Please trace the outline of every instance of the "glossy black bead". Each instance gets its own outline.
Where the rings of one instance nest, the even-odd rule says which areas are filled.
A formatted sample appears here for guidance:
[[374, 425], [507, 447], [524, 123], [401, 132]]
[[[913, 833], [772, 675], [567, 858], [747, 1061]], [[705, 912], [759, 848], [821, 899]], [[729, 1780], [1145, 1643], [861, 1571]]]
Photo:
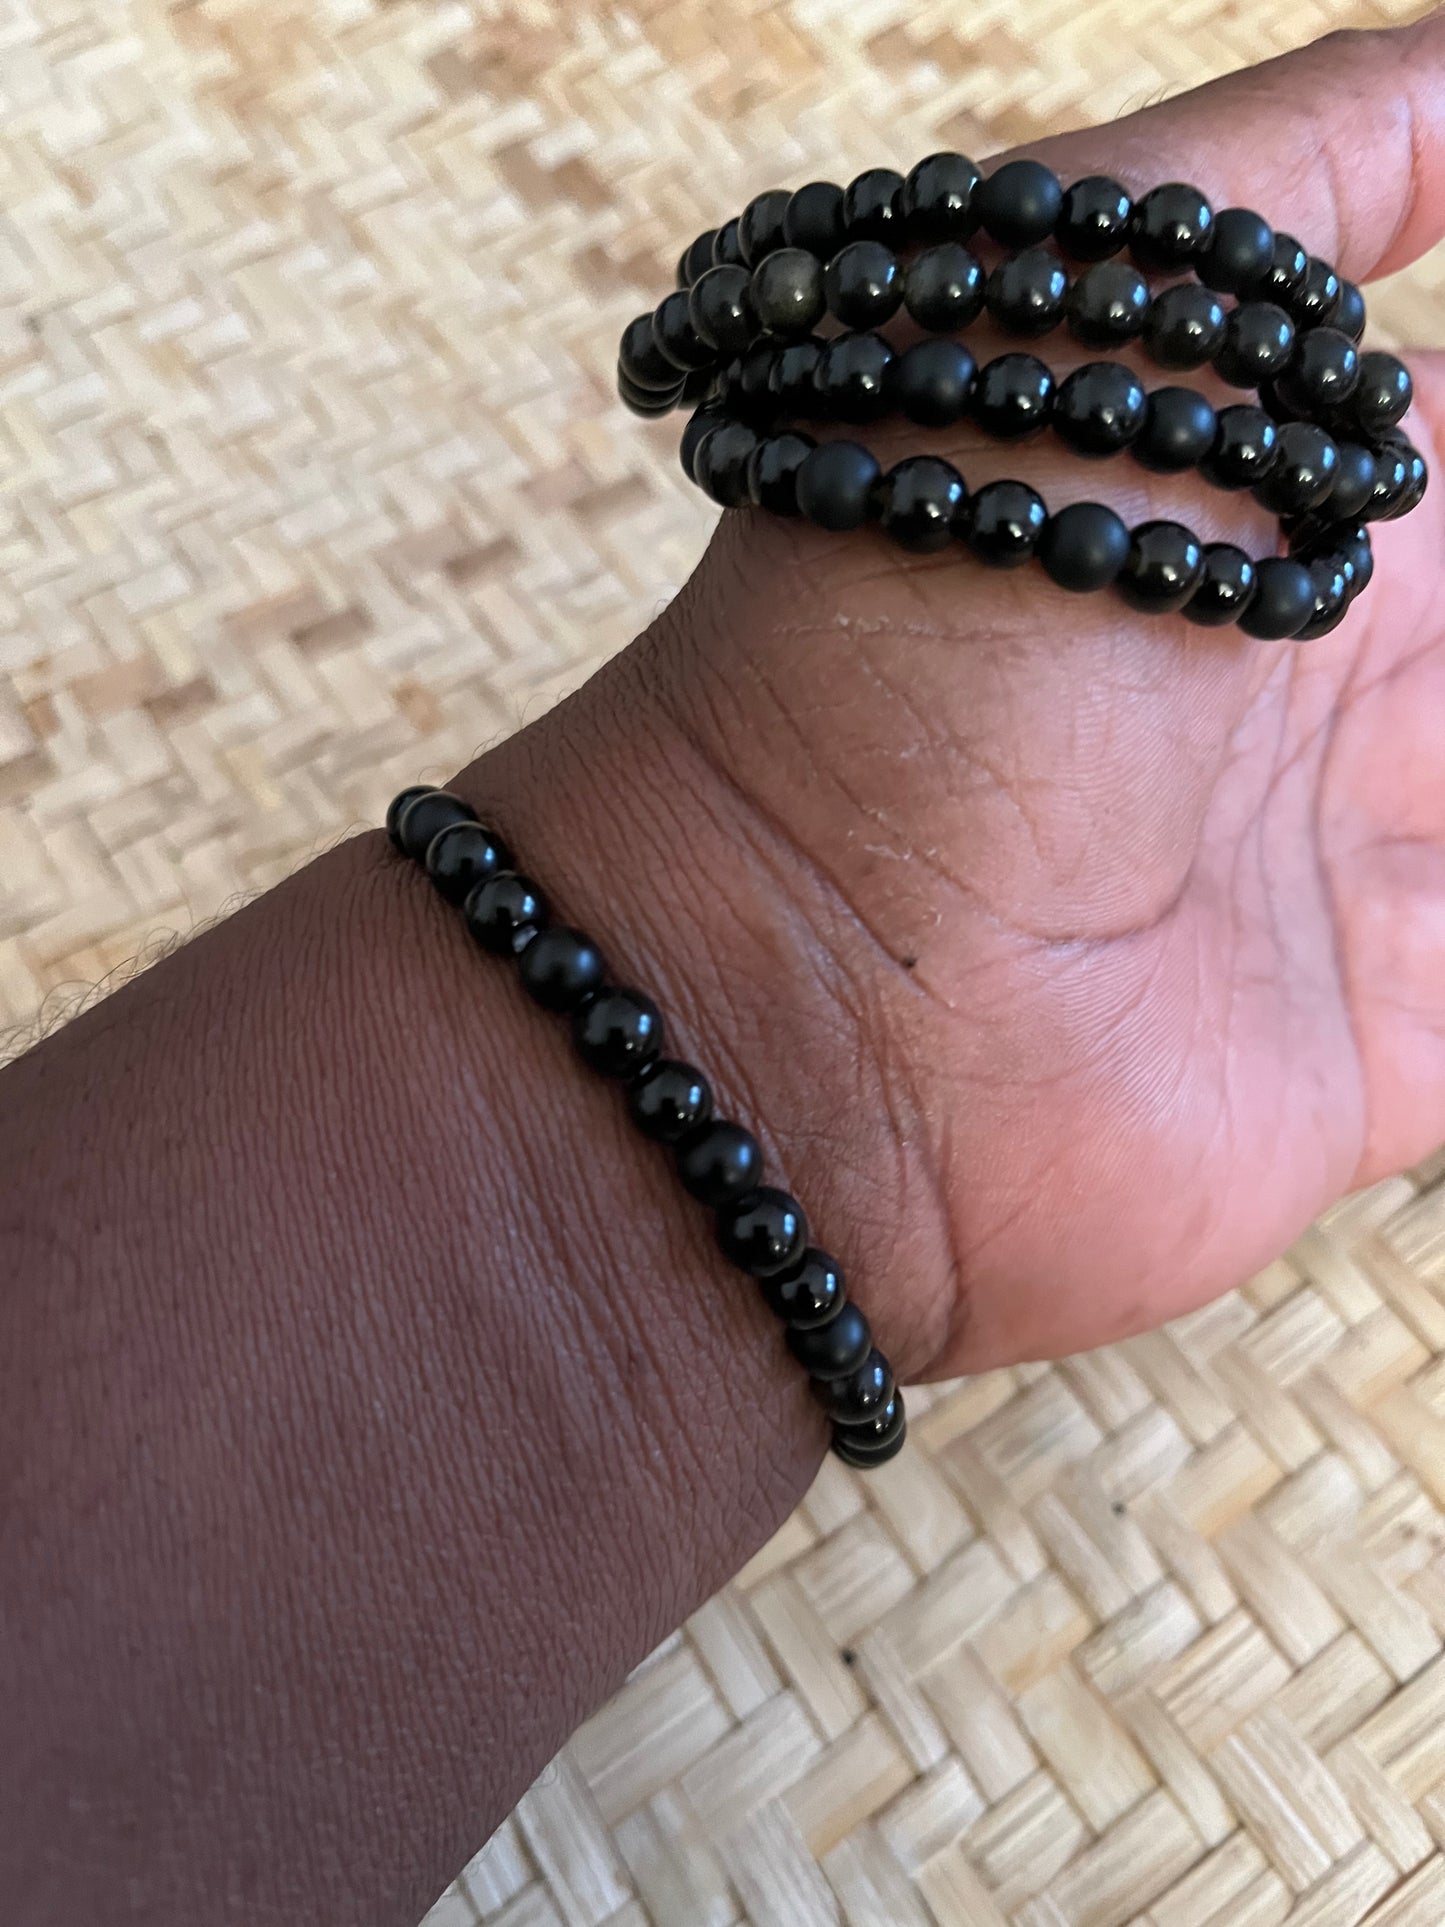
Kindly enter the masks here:
[[723, 1204], [718, 1210], [716, 1227], [719, 1246], [731, 1263], [760, 1280], [790, 1269], [800, 1261], [807, 1244], [807, 1224], [802, 1208], [790, 1194], [775, 1187], [761, 1186]]
[[681, 392], [681, 403], [691, 409], [715, 396], [717, 388], [717, 374], [713, 367], [689, 371], [683, 378]]
[[736, 380], [728, 384], [727, 405], [743, 419], [757, 426], [766, 424], [776, 412], [775, 401], [772, 391], [772, 369], [782, 347], [773, 338], [765, 336], [748, 350], [736, 367]]
[[1027, 157], [1006, 162], [981, 181], [974, 191], [972, 213], [993, 240], [1010, 247], [1028, 247], [1049, 237], [1061, 213], [1063, 193], [1056, 175], [1045, 164]]
[[927, 243], [968, 237], [976, 224], [972, 210], [973, 199], [981, 177], [978, 167], [967, 157], [948, 151], [925, 157], [906, 176], [898, 199], [898, 209], [908, 241]]
[[697, 449], [703, 438], [719, 425], [724, 418], [722, 411], [714, 405], [708, 404], [696, 410], [689, 419], [683, 430], [679, 445], [679, 459], [684, 472], [690, 481], [696, 482], [694, 463]]
[[690, 1194], [705, 1204], [718, 1207], [755, 1189], [762, 1174], [762, 1154], [755, 1138], [744, 1127], [728, 1119], [715, 1119], [686, 1134], [676, 1144], [676, 1165], [681, 1182]]
[[873, 1349], [871, 1332], [867, 1319], [858, 1307], [846, 1300], [831, 1319], [824, 1324], [804, 1329], [789, 1327], [786, 1341], [794, 1357], [814, 1379], [829, 1381], [845, 1378], [862, 1366]]
[[1292, 361], [1275, 382], [1279, 397], [1292, 409], [1305, 416], [1340, 407], [1352, 395], [1359, 378], [1359, 352], [1347, 335], [1333, 327], [1320, 326], [1298, 336]]
[[1178, 473], [1195, 467], [1208, 455], [1215, 441], [1216, 413], [1209, 401], [1194, 389], [1178, 386], [1165, 386], [1150, 392], [1141, 429], [1130, 445], [1132, 456], [1142, 466], [1154, 473]]
[[756, 196], [747, 204], [739, 218], [739, 244], [744, 264], [753, 269], [768, 255], [784, 246], [784, 219], [791, 194], [787, 189], [770, 189]]
[[1279, 428], [1263, 409], [1253, 404], [1242, 403], [1227, 406], [1217, 412], [1214, 440], [1210, 452], [1200, 462], [1201, 473], [1215, 486], [1226, 489], [1240, 489], [1255, 486], [1267, 477], [1279, 456]]
[[1403, 450], [1408, 470], [1407, 486], [1392, 514], [1391, 520], [1410, 512], [1417, 506], [1427, 490], [1429, 478], [1428, 468], [1421, 453], [1411, 446]]
[[475, 887], [464, 903], [464, 916], [469, 933], [484, 948], [496, 955], [513, 955], [520, 932], [537, 930], [547, 921], [547, 908], [540, 890], [526, 876], [513, 872], [501, 872]]
[[1349, 406], [1352, 418], [1367, 436], [1379, 436], [1401, 419], [1410, 407], [1413, 396], [1413, 385], [1408, 369], [1394, 356], [1383, 351], [1371, 350], [1359, 355], [1358, 380]]
[[690, 290], [675, 290], [663, 299], [654, 312], [652, 322], [654, 339], [663, 357], [680, 370], [686, 371], [714, 365], [717, 359], [715, 351], [698, 337], [690, 317]]
[[1303, 331], [1327, 325], [1332, 322], [1339, 304], [1341, 285], [1338, 275], [1326, 260], [1311, 256], [1307, 261], [1305, 274], [1298, 288], [1293, 291], [1287, 305], [1290, 313], [1298, 328]]
[[745, 266], [741, 240], [740, 219], [736, 217], [726, 222], [716, 230], [713, 245], [713, 264], [727, 266]]
[[939, 334], [958, 333], [969, 327], [983, 310], [986, 284], [984, 271], [976, 256], [959, 242], [943, 242], [925, 249], [908, 264], [904, 274], [904, 302], [909, 315], [922, 327]]
[[961, 419], [968, 412], [977, 370], [974, 357], [962, 343], [951, 339], [931, 338], [913, 344], [894, 360], [890, 378], [892, 401], [901, 413], [920, 426], [945, 427]]
[[1006, 479], [986, 484], [973, 495], [965, 516], [967, 544], [973, 553], [991, 567], [1013, 568], [1029, 560], [1036, 550], [1048, 518], [1044, 499], [1032, 488], [1021, 481]]
[[[432, 793], [432, 785], [414, 785], [403, 790], [390, 802], [385, 819], [385, 829], [394, 849], [400, 854], [405, 854], [400, 838], [400, 821], [409, 805], [421, 797]], [[1373, 469], [1371, 480], [1373, 486]]]
[[1276, 514], [1292, 516], [1305, 514], [1322, 504], [1331, 492], [1338, 466], [1337, 448], [1331, 436], [1310, 422], [1293, 421], [1278, 425], [1278, 453], [1269, 475], [1255, 488], [1256, 500]]
[[823, 263], [811, 253], [799, 248], [787, 247], [773, 251], [753, 268], [748, 294], [760, 328], [785, 337], [807, 334], [826, 312]]
[[916, 553], [931, 553], [944, 549], [954, 537], [967, 496], [962, 477], [950, 463], [928, 454], [905, 458], [884, 475], [878, 489], [878, 517], [883, 530], [902, 547]]
[[1211, 289], [1247, 298], [1262, 288], [1273, 261], [1274, 231], [1262, 217], [1251, 209], [1232, 207], [1217, 212], [1208, 244], [1195, 265], [1200, 281]]
[[698, 235], [685, 252], [680, 265], [679, 285], [689, 289], [708, 268], [714, 265], [714, 246], [717, 236], [717, 228], [708, 228]]
[[742, 355], [751, 345], [757, 324], [750, 297], [750, 272], [742, 265], [719, 265], [710, 269], [693, 285], [689, 299], [689, 316], [694, 332], [701, 341], [719, 354]]
[[639, 1130], [652, 1140], [672, 1145], [708, 1121], [712, 1108], [711, 1089], [704, 1075], [694, 1067], [680, 1060], [663, 1059], [649, 1064], [630, 1084], [627, 1096], [629, 1114]]
[[670, 390], [644, 389], [632, 384], [619, 365], [617, 380], [618, 397], [630, 411], [644, 419], [660, 419], [682, 403], [685, 384], [678, 378]]
[[796, 515], [798, 511], [796, 487], [798, 470], [816, 444], [812, 437], [790, 430], [762, 438], [749, 458], [747, 480], [749, 498], [760, 508], [779, 515]]
[[906, 1438], [906, 1418], [902, 1394], [896, 1392], [876, 1419], [861, 1425], [835, 1425], [832, 1437], [832, 1450], [841, 1461], [859, 1470], [873, 1470], [898, 1454]]
[[1289, 364], [1295, 342], [1295, 326], [1283, 309], [1271, 302], [1250, 302], [1237, 307], [1228, 318], [1224, 339], [1214, 357], [1214, 368], [1222, 379], [1234, 386], [1257, 388], [1278, 374]]
[[636, 387], [643, 390], [667, 391], [676, 388], [680, 372], [660, 351], [653, 330], [653, 315], [650, 311], [634, 318], [623, 331], [619, 348], [619, 368]]
[[1038, 556], [1047, 574], [1059, 586], [1077, 594], [1102, 589], [1114, 582], [1127, 562], [1130, 540], [1129, 531], [1119, 516], [1103, 503], [1080, 502], [1064, 507], [1049, 517], [1038, 546]]
[[1237, 624], [1246, 634], [1258, 639], [1280, 640], [1293, 636], [1310, 619], [1314, 601], [1314, 587], [1307, 566], [1295, 559], [1270, 556], [1255, 563], [1256, 593]]
[[1257, 586], [1254, 562], [1245, 551], [1229, 543], [1213, 543], [1204, 546], [1201, 582], [1182, 611], [1186, 619], [1202, 627], [1218, 627], [1237, 623], [1253, 599]]
[[879, 240], [868, 239], [851, 240], [834, 255], [825, 269], [824, 286], [827, 310], [849, 329], [870, 329], [884, 324], [896, 313], [903, 295], [903, 278], [894, 249]]
[[892, 347], [880, 334], [866, 331], [840, 335], [824, 344], [813, 382], [821, 413], [825, 418], [855, 424], [876, 421], [889, 407], [889, 372], [895, 357]]
[[1340, 283], [1340, 296], [1332, 324], [1357, 345], [1363, 336], [1367, 318], [1365, 300], [1361, 290], [1356, 284], [1342, 277]]
[[852, 530], [869, 520], [872, 510], [873, 491], [881, 475], [880, 464], [866, 447], [848, 440], [822, 443], [807, 455], [797, 472], [796, 491], [799, 509], [814, 525], [833, 531]]
[[821, 1401], [834, 1423], [843, 1426], [867, 1426], [876, 1424], [893, 1401], [896, 1388], [893, 1372], [886, 1357], [874, 1347], [859, 1368], [845, 1377], [822, 1382], [818, 1388]]
[[757, 432], [745, 422], [724, 418], [698, 443], [693, 456], [693, 470], [696, 482], [711, 499], [725, 507], [737, 506], [746, 500], [748, 464], [759, 439]]
[[786, 343], [775, 356], [769, 378], [770, 394], [779, 412], [786, 415], [813, 416], [818, 410], [816, 375], [824, 344], [812, 335], [802, 340]]
[[1124, 601], [1137, 610], [1152, 613], [1165, 613], [1179, 610], [1192, 598], [1204, 579], [1203, 547], [1193, 531], [1174, 521], [1159, 519], [1140, 524], [1131, 531], [1128, 555], [1114, 586]]
[[458, 905], [463, 903], [477, 884], [498, 873], [512, 868], [512, 857], [502, 840], [478, 822], [452, 823], [439, 831], [428, 846], [425, 860], [427, 871], [440, 894], [448, 901]]
[[1353, 592], [1357, 597], [1368, 585], [1374, 572], [1374, 560], [1372, 547], [1367, 527], [1358, 525], [1345, 535], [1340, 544], [1341, 551], [1349, 560], [1354, 571]]
[[1399, 511], [1409, 485], [1409, 463], [1404, 451], [1395, 445], [1386, 445], [1376, 452], [1375, 463], [1376, 475], [1370, 501], [1364, 513], [1367, 521], [1393, 520]]
[[1295, 237], [1283, 232], [1276, 232], [1268, 267], [1253, 295], [1287, 308], [1294, 295], [1303, 284], [1310, 257]]
[[1312, 612], [1307, 622], [1296, 634], [1298, 641], [1314, 640], [1328, 633], [1342, 620], [1348, 608], [1354, 568], [1346, 561], [1336, 555], [1317, 558], [1308, 565], [1314, 593]]
[[1110, 177], [1095, 174], [1076, 181], [1063, 194], [1060, 213], [1055, 225], [1055, 237], [1066, 254], [1079, 261], [1101, 261], [1119, 252], [1126, 240], [1133, 201], [1120, 183]]
[[1128, 243], [1136, 263], [1150, 272], [1173, 271], [1193, 266], [1208, 251], [1213, 229], [1213, 213], [1209, 201], [1195, 188], [1185, 183], [1167, 183], [1149, 191], [1134, 203], [1128, 227]]
[[1065, 299], [1069, 291], [1067, 277], [1060, 261], [1047, 247], [1025, 248], [1006, 258], [995, 267], [986, 283], [986, 305], [993, 320], [1004, 333], [1026, 338], [1038, 337], [1059, 325], [1063, 318]]
[[1211, 291], [1187, 281], [1162, 290], [1150, 303], [1143, 333], [1144, 344], [1153, 361], [1170, 370], [1184, 370], [1203, 366], [1214, 358], [1225, 341], [1228, 318], [1222, 303]]
[[564, 926], [553, 926], [541, 931], [520, 954], [518, 965], [521, 982], [533, 1000], [546, 1009], [559, 1012], [570, 1012], [602, 986], [606, 969], [599, 949], [583, 931]]
[[403, 854], [418, 864], [424, 863], [427, 851], [434, 837], [452, 823], [476, 821], [476, 811], [460, 798], [445, 790], [426, 790], [413, 798], [398, 815], [394, 840]]
[[1070, 331], [1078, 340], [1091, 347], [1118, 347], [1141, 335], [1149, 312], [1150, 294], [1147, 281], [1137, 269], [1121, 260], [1104, 260], [1093, 265], [1076, 279], [1066, 298], [1066, 313]]
[[905, 178], [895, 170], [877, 166], [861, 173], [850, 182], [844, 192], [843, 215], [845, 228], [850, 238], [897, 241], [903, 230], [900, 200]]
[[1120, 451], [1131, 443], [1143, 427], [1147, 403], [1146, 392], [1138, 377], [1124, 364], [1114, 361], [1098, 361], [1084, 364], [1068, 375], [1058, 387], [1051, 416], [1054, 431], [1075, 453], [1100, 458]]
[[1056, 388], [1050, 369], [1035, 356], [1021, 352], [1002, 355], [985, 364], [977, 373], [971, 410], [978, 425], [998, 440], [1015, 441], [1036, 433], [1048, 423]]
[[819, 181], [802, 186], [791, 195], [784, 216], [784, 237], [787, 246], [804, 249], [826, 262], [838, 251], [846, 238], [843, 209], [843, 189], [834, 183]]
[[764, 1299], [774, 1314], [787, 1323], [800, 1329], [809, 1329], [828, 1322], [846, 1300], [846, 1283], [841, 1269], [830, 1254], [810, 1246], [797, 1264], [760, 1281]]
[[573, 1042], [584, 1062], [603, 1076], [629, 1079], [659, 1055], [663, 1040], [663, 1019], [654, 1001], [640, 991], [605, 986], [574, 1011], [572, 1022]]

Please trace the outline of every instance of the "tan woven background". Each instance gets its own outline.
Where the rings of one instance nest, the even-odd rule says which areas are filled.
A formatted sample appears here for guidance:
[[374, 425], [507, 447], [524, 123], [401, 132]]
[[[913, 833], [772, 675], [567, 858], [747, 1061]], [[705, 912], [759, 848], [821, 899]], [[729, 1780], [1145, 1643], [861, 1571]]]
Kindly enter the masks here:
[[[957, 144], [977, 153], [1150, 99], [1339, 26], [1407, 17], [1418, 5], [1045, 0], [963, 7], [880, 0], [641, 0], [629, 8], [439, 0], [0, 0], [0, 1024], [19, 1031], [380, 810], [402, 782], [446, 773], [620, 647], [689, 570], [712, 518], [677, 473], [667, 430], [637, 425], [609, 399], [616, 332], [666, 282], [680, 242], [763, 187]], [[1347, 1205], [1243, 1292], [1159, 1335], [1056, 1368], [1009, 1371], [923, 1397], [909, 1454], [870, 1481], [831, 1466], [783, 1536], [594, 1720], [439, 1906], [432, 1927], [730, 1927], [1274, 1927], [1440, 1927], [1445, 1921], [1445, 1159]], [[1437, 257], [1376, 301], [1386, 331], [1442, 342]]]

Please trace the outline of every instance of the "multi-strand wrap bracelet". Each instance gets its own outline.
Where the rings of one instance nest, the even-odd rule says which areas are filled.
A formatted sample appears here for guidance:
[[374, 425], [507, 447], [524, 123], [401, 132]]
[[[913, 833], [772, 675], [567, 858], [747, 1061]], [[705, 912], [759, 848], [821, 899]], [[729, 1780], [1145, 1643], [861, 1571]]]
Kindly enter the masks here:
[[[677, 288], [623, 331], [617, 375], [622, 400], [646, 417], [693, 405], [680, 450], [685, 473], [724, 507], [746, 502], [839, 531], [876, 523], [905, 549], [928, 552], [959, 543], [987, 564], [1009, 568], [1035, 557], [1055, 582], [1076, 592], [1113, 587], [1130, 606], [1271, 639], [1320, 637], [1339, 622], [1374, 570], [1368, 524], [1408, 513], [1425, 493], [1427, 467], [1398, 426], [1411, 401], [1410, 374], [1393, 355], [1358, 349], [1366, 318], [1361, 290], [1249, 209], [1214, 210], [1199, 189], [1173, 182], [1134, 198], [1113, 178], [1090, 175], [1067, 188], [1038, 160], [1010, 160], [985, 177], [967, 157], [946, 152], [925, 158], [907, 176], [875, 167], [843, 187], [823, 182], [757, 195], [738, 217], [697, 237], [679, 260]], [[886, 471], [860, 441], [816, 438], [798, 424], [865, 424], [894, 413], [934, 431], [965, 422], [1005, 443], [1049, 430], [1082, 457], [1125, 452], [1153, 473], [1197, 472], [1220, 489], [1246, 491], [1280, 520], [1283, 553], [1254, 557], [1230, 542], [1205, 542], [1181, 522], [1154, 518], [1131, 529], [1103, 502], [1074, 502], [1055, 511], [1023, 480], [991, 480], [971, 493], [957, 467], [933, 453], [909, 454]], [[1004, 352], [980, 366], [958, 336], [985, 314], [1003, 334], [1035, 340], [1061, 327], [1089, 350], [1138, 349], [1163, 370], [1205, 369], [1257, 399], [1218, 406], [1190, 386], [1147, 386], [1122, 360], [1092, 359], [1060, 378], [1032, 351]], [[881, 332], [901, 311], [924, 337], [898, 348]]]

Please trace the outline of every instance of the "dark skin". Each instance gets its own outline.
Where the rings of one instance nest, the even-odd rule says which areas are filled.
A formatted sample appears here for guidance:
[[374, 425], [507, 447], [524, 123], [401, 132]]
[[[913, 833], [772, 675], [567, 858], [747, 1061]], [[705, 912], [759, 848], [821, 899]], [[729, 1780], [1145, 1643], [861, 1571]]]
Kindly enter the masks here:
[[[87, 1919], [410, 1926], [580, 1719], [786, 1517], [820, 1460], [825, 1430], [761, 1305], [715, 1255], [704, 1219], [543, 1017], [376, 833], [349, 843], [49, 1039], [0, 1075], [0, 1888], [19, 1927]], [[1105, 1341], [1176, 1313], [1247, 1276], [1344, 1188], [1413, 1161], [1445, 1131], [1445, 649], [1441, 493], [1379, 536], [1376, 585], [1334, 636], [1298, 651], [1131, 617], [1117, 605], [841, 537], [730, 515], [679, 602], [576, 698], [465, 772], [456, 785], [511, 838], [562, 914], [596, 933], [619, 975], [656, 991], [677, 1049], [709, 1069], [724, 1107], [755, 1124], [907, 1376], [954, 1373]], [[1110, 128], [1049, 144], [1060, 172], [1196, 180], [1215, 201], [1257, 204], [1358, 280], [1403, 265], [1445, 230], [1445, 25], [1333, 41]], [[1241, 528], [1239, 505], [1181, 488], [1155, 494], [1120, 463], [1101, 489], [1133, 520], [1168, 506], [1211, 533]], [[1412, 429], [1433, 465], [1445, 367], [1421, 354]], [[1042, 452], [1033, 471], [1056, 500], [1079, 478]]]

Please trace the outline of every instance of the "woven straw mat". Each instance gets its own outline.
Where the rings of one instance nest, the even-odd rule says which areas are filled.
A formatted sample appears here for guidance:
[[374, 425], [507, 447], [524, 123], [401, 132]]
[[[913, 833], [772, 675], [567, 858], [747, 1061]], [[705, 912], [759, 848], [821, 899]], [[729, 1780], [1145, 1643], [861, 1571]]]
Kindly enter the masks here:
[[[0, 7], [0, 465], [0, 1024], [23, 1034], [381, 810], [396, 787], [451, 770], [577, 683], [677, 589], [713, 517], [680, 478], [669, 431], [632, 422], [610, 396], [616, 333], [668, 281], [679, 244], [760, 189], [955, 145], [979, 153], [1137, 105], [1337, 27], [1401, 19], [1419, 7], [1279, 0], [1033, 0], [954, 7], [887, 0], [639, 0], [629, 9], [437, 0], [4, 0]], [[428, 1927], [728, 1927], [1273, 1927], [1441, 1927], [1445, 1920], [1445, 1156], [1340, 1208], [1241, 1292], [1159, 1334], [1052, 1368], [1021, 1368], [922, 1395], [909, 1452], [867, 1481], [831, 1464], [784, 1532], [585, 1728], [431, 1914]], [[1381, 336], [1440, 341], [1438, 257], [1378, 294]]]

